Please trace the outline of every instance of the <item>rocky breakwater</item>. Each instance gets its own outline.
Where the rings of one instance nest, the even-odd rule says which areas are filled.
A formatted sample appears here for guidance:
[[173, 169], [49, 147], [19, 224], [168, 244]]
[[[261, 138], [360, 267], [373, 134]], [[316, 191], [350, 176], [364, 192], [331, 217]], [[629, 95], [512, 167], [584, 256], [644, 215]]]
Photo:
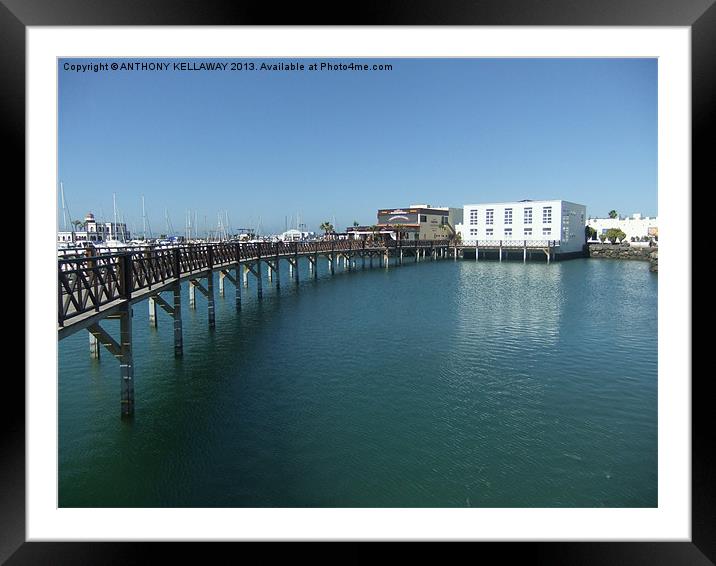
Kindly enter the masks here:
[[650, 271], [654, 272], [658, 272], [658, 247], [644, 246], [632, 246], [626, 243], [620, 244], [588, 244], [588, 257], [593, 258], [599, 258], [650, 261]]

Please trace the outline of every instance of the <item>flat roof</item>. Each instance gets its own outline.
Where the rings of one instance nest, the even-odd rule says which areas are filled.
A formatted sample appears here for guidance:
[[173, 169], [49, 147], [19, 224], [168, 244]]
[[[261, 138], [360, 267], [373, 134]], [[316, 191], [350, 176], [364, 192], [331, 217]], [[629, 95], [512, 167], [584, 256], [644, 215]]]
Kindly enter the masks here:
[[526, 200], [481, 203], [465, 204], [464, 207], [489, 206], [519, 205], [537, 204], [544, 203], [554, 203], [559, 202], [573, 204], [579, 206], [587, 206], [582, 204], [562, 199], [539, 199], [541, 200], [524, 199]]
[[407, 213], [419, 213], [424, 212], [442, 215], [447, 214], [450, 210], [447, 208], [431, 208], [413, 207], [406, 207], [404, 208], [396, 208], [378, 209], [378, 214], [388, 214], [400, 212]]

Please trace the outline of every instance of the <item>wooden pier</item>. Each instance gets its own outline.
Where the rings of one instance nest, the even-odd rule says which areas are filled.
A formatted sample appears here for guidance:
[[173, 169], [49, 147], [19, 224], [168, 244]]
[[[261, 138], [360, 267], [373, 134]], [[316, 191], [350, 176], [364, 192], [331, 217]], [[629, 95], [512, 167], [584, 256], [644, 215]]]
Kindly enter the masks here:
[[[287, 265], [293, 284], [299, 284], [299, 261], [307, 261], [311, 278], [318, 279], [319, 258], [327, 259], [329, 274], [334, 275], [340, 262], [346, 271], [356, 269], [359, 261], [362, 270], [375, 264], [384, 268], [411, 260], [415, 262], [445, 258], [457, 259], [461, 252], [460, 245], [449, 241], [375, 242], [356, 240], [326, 240], [318, 242], [280, 243], [225, 243], [190, 245], [168, 248], [146, 248], [100, 255], [65, 256], [58, 259], [58, 336], [60, 340], [82, 330], [89, 331], [90, 355], [98, 359], [103, 347], [120, 362], [121, 392], [121, 415], [130, 417], [134, 412], [134, 375], [132, 329], [132, 306], [146, 299], [149, 310], [149, 325], [157, 326], [157, 306], [173, 319], [174, 354], [181, 357], [183, 349], [181, 284], [187, 283], [189, 292], [189, 308], [196, 308], [196, 291], [207, 298], [207, 320], [209, 327], [215, 327], [215, 275], [218, 275], [219, 295], [225, 297], [225, 282], [229, 281], [235, 289], [235, 309], [241, 310], [241, 288], [248, 285], [250, 274], [255, 278], [258, 299], [263, 297], [263, 272], [267, 269], [267, 280], [279, 289], [281, 264]], [[120, 337], [114, 338], [100, 324], [105, 319], [120, 319]]]

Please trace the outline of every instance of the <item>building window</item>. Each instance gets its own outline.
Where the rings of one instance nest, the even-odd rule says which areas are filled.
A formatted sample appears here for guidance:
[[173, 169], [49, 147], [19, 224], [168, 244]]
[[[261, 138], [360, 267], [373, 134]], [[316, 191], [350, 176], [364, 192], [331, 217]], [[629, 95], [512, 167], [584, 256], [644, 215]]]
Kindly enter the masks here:
[[532, 224], [532, 208], [530, 207], [524, 209], [524, 224]]
[[494, 209], [487, 209], [486, 212], [486, 224], [491, 225], [493, 224], [494, 216]]
[[477, 236], [478, 230], [476, 229], [470, 229], [470, 235], [473, 236]]
[[527, 236], [532, 236], [532, 228], [525, 228], [524, 231], [524, 235]]
[[550, 236], [551, 234], [551, 228], [543, 228], [542, 236]]
[[512, 237], [512, 229], [510, 228], [506, 228], [504, 232], [505, 237], [510, 238]]
[[512, 224], [512, 210], [511, 208], [507, 208], [504, 212], [504, 225], [508, 225]]
[[420, 215], [420, 222], [427, 222], [427, 215]]
[[472, 209], [474, 210], [470, 210], [469, 217], [469, 221], [470, 225], [477, 225], [478, 223], [478, 210], [476, 209]]
[[491, 229], [486, 229], [486, 236], [492, 236], [493, 234], [493, 229], [489, 228]]
[[544, 207], [543, 210], [543, 216], [542, 223], [545, 224], [550, 224], [552, 221], [552, 207]]

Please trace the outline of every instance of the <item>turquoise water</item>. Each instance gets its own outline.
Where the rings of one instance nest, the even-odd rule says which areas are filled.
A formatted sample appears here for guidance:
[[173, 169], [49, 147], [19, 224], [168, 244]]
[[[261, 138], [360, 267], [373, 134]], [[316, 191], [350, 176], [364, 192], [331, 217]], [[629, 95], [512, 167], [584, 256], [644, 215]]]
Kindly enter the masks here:
[[[282, 266], [280, 293], [265, 280], [263, 301], [257, 301], [254, 282], [242, 289], [243, 310], [234, 311], [234, 287], [227, 281], [226, 298], [217, 297], [216, 329], [208, 329], [205, 298], [197, 293], [197, 310], [189, 310], [186, 284], [183, 289], [184, 357], [174, 359], [171, 318], [158, 308], [159, 329], [149, 329], [146, 301], [134, 306], [136, 416], [130, 421], [120, 419], [119, 365], [105, 350], [100, 361], [90, 359], [87, 332], [80, 332], [59, 343], [59, 506], [70, 507], [657, 507], [657, 276], [642, 262], [579, 259], [551, 264], [447, 260], [329, 275], [324, 263], [315, 282], [303, 270], [298, 288], [289, 280], [287, 265]], [[102, 325], [116, 337], [118, 322], [105, 320]]]

